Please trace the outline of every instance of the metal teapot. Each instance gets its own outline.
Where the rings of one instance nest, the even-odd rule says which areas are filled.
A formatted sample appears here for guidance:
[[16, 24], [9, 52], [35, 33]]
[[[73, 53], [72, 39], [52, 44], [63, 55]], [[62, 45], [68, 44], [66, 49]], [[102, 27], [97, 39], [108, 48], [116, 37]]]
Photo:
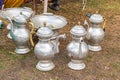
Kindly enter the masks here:
[[[59, 38], [65, 38], [66, 37], [65, 34], [59, 35], [55, 33], [57, 32], [55, 32], [51, 29], [45, 26], [47, 25], [45, 23], [44, 25], [45, 27], [41, 27], [37, 30], [36, 35], [37, 35], [39, 40], [37, 44], [36, 44], [34, 48], [34, 52], [36, 56], [39, 60], [39, 61], [36, 66], [36, 68], [42, 71], [47, 71], [52, 70], [55, 66], [53, 62], [52, 63], [52, 59], [53, 59], [55, 54], [58, 53], [59, 53], [59, 46], [60, 42], [59, 44]], [[35, 45], [33, 44], [34, 42], [30, 39], [33, 46]], [[33, 30], [32, 30], [33, 32], [35, 31]], [[32, 35], [31, 36], [32, 38]]]
[[[88, 41], [88, 44], [89, 50], [94, 51], [100, 51], [102, 49], [100, 45], [100, 44], [102, 41], [104, 37], [104, 31], [105, 21], [102, 15], [95, 13], [97, 14], [91, 14], [93, 15], [89, 14], [87, 15], [89, 18], [89, 20], [91, 24], [89, 27], [89, 25], [86, 20], [84, 24], [88, 26], [88, 28], [87, 32], [88, 32], [86, 37]], [[103, 29], [101, 26], [102, 22], [103, 24]], [[104, 24], [103, 22], [104, 20]]]
[[[8, 17], [12, 20], [15, 18], [13, 17], [19, 16], [24, 17], [26, 20], [30, 18], [35, 14], [33, 10], [31, 8], [27, 7], [16, 7], [12, 8], [3, 8], [0, 12], [0, 17], [6, 19], [6, 17]], [[12, 29], [11, 28], [11, 24], [8, 24], [7, 27], [8, 30]], [[8, 33], [7, 37], [10, 39], [12, 39], [12, 36], [11, 38], [10, 33]]]
[[52, 61], [53, 57], [54, 59], [54, 53], [55, 55], [54, 50], [54, 46], [52, 42], [50, 40], [51, 36], [52, 38], [53, 33], [54, 32], [50, 29], [46, 27], [43, 27], [39, 28], [36, 34], [38, 36], [39, 40], [37, 44], [36, 44], [34, 48], [34, 52], [36, 56], [39, 60], [39, 61], [36, 66], [36, 68], [42, 71], [47, 71], [52, 70], [55, 66], [53, 62]]
[[88, 47], [86, 43], [85, 43], [83, 39], [87, 32], [86, 31], [83, 27], [84, 26], [78, 25], [74, 26], [70, 31], [70, 32], [72, 36], [72, 40], [67, 46], [68, 55], [71, 57], [71, 61], [68, 63], [68, 67], [74, 70], [80, 70], [85, 68], [85, 65], [82, 61], [82, 59], [86, 57], [88, 53]]
[[15, 42], [16, 46], [15, 52], [18, 54], [25, 54], [29, 52], [30, 51], [29, 46], [29, 37], [30, 31], [29, 31], [26, 19], [22, 16], [19, 16], [15, 17], [11, 20], [8, 16], [7, 18], [10, 22], [11, 23], [11, 27], [10, 34], [12, 38], [13, 41]]

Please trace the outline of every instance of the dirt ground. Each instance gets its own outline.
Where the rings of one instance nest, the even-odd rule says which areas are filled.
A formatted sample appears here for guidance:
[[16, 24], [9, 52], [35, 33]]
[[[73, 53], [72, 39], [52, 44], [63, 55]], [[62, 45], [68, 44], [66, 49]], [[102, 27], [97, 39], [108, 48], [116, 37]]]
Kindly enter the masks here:
[[[14, 52], [15, 46], [14, 42], [12, 40], [8, 39], [6, 35], [7, 35], [8, 31], [5, 26], [3, 29], [0, 29], [0, 80], [120, 80], [120, 27], [120, 0], [88, 0], [88, 2], [86, 8], [84, 12], [80, 11], [82, 10], [81, 5], [82, 0], [61, 0], [61, 7], [59, 11], [54, 11], [48, 8], [48, 12], [51, 12], [55, 14], [63, 16], [67, 19], [68, 23], [65, 27], [59, 30], [60, 33], [66, 33], [68, 39], [64, 40], [60, 40], [60, 53], [56, 55], [55, 56], [53, 62], [54, 62], [56, 67], [51, 71], [47, 72], [43, 72], [36, 69], [35, 67], [38, 61], [38, 60], [35, 56], [33, 51], [32, 49], [30, 53], [24, 55], [12, 54], [10, 52]], [[105, 37], [102, 43], [101, 42], [102, 50], [99, 52], [91, 52], [90, 50], [88, 56], [83, 60], [86, 64], [86, 68], [82, 70], [78, 71], [76, 71], [72, 70], [67, 67], [67, 63], [71, 60], [70, 59], [67, 55], [66, 46], [70, 41], [71, 40], [69, 30], [74, 26], [80, 21], [82, 25], [82, 23], [84, 19], [84, 15], [89, 12], [90, 13], [96, 13], [94, 12], [99, 11], [99, 13], [103, 15], [107, 20], [105, 31]], [[42, 3], [39, 7], [38, 5], [39, 10], [38, 14], [41, 14], [43, 11]], [[32, 3], [29, 3], [23, 6], [28, 6], [32, 8]]]

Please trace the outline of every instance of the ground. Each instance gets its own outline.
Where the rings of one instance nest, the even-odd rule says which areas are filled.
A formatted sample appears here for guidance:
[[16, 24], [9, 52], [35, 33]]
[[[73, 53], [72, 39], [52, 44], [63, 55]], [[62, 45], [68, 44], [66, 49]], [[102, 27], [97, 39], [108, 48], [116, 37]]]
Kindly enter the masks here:
[[[53, 62], [55, 63], [56, 67], [51, 71], [47, 72], [43, 72], [36, 69], [35, 66], [37, 64], [38, 60], [35, 56], [33, 51], [32, 49], [30, 53], [23, 55], [11, 54], [11, 52], [14, 52], [15, 46], [14, 42], [6, 37], [8, 31], [5, 26], [4, 28], [0, 30], [0, 80], [120, 80], [120, 31], [120, 4], [120, 0], [88, 0], [88, 2], [86, 8], [84, 12], [80, 11], [82, 10], [81, 5], [82, 0], [61, 0], [61, 7], [59, 11], [55, 11], [48, 9], [48, 12], [51, 12], [55, 14], [63, 16], [67, 19], [68, 23], [65, 27], [59, 30], [60, 33], [66, 33], [68, 39], [64, 40], [60, 40], [61, 44], [60, 45], [60, 53], [56, 55], [55, 56]], [[106, 24], [105, 32], [105, 36], [103, 42], [101, 43], [102, 49], [100, 52], [91, 52], [90, 50], [88, 56], [83, 60], [86, 64], [86, 68], [82, 70], [78, 71], [76, 71], [72, 70], [67, 67], [67, 63], [71, 60], [70, 59], [67, 55], [66, 46], [70, 41], [71, 40], [69, 30], [79, 22], [83, 23], [84, 17], [86, 13], [94, 13], [97, 11], [105, 17], [107, 21]], [[40, 5], [38, 14], [40, 14], [44, 11], [41, 9], [43, 9], [42, 5]], [[29, 3], [23, 6], [28, 6], [32, 8], [32, 3]]]

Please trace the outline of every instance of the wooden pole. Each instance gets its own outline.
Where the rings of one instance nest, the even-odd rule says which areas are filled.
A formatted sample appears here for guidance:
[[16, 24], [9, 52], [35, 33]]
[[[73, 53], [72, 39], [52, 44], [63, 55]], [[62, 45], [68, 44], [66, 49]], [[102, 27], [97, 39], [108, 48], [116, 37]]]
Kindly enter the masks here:
[[35, 14], [37, 14], [37, 3], [36, 5], [37, 1], [38, 0], [33, 0], [33, 2]]
[[47, 13], [48, 1], [49, 0], [44, 0], [44, 9], [43, 13]]

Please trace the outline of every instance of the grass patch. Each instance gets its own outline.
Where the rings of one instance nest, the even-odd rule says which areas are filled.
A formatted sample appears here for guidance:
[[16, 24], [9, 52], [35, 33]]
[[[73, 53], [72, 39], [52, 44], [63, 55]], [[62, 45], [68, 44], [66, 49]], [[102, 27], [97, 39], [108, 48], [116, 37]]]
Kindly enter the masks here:
[[[2, 54], [6, 55], [6, 58], [9, 58], [11, 60], [23, 60], [27, 57], [25, 55], [21, 55], [14, 53], [16, 54], [12, 54], [8, 51], [2, 50]], [[0, 50], [0, 52], [1, 52], [1, 51]]]
[[89, 55], [86, 57], [86, 61], [89, 62], [92, 60], [93, 55]]
[[0, 48], [0, 69], [3, 70], [7, 69], [9, 66], [14, 64], [16, 60], [23, 60], [27, 57], [24, 55], [12, 54], [8, 52], [10, 51], [2, 50]]
[[116, 70], [119, 71], [120, 71], [120, 62], [118, 63], [111, 64], [111, 67]]
[[116, 13], [116, 10], [118, 14], [120, 11], [120, 6], [119, 8], [120, 4], [120, 0], [113, 0], [115, 1], [111, 0], [89, 0], [87, 4], [87, 7], [86, 8], [92, 9], [94, 11], [95, 10], [100, 12], [101, 13], [108, 11], [112, 11], [112, 12]]

